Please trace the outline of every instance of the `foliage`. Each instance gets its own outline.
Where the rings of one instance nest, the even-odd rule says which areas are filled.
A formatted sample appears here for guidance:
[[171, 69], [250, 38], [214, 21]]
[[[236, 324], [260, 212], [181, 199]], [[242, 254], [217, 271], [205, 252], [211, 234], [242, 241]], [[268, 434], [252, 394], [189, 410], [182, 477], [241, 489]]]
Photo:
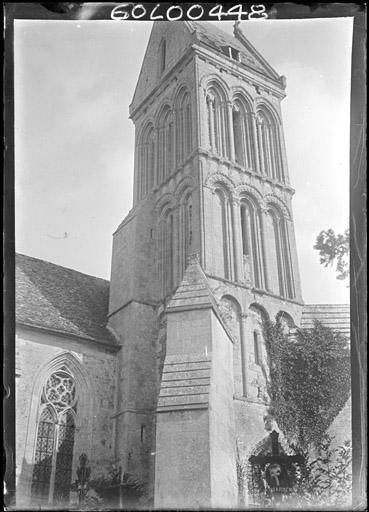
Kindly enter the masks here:
[[329, 265], [332, 266], [335, 261], [336, 263], [337, 279], [343, 280], [349, 277], [349, 246], [350, 242], [349, 237], [349, 232], [348, 228], [343, 234], [337, 234], [337, 236], [332, 228], [327, 230], [322, 230], [317, 237], [314, 249], [319, 250], [320, 259], [320, 263], [326, 267]]
[[113, 506], [118, 507], [120, 500], [124, 505], [124, 507], [135, 508], [139, 505], [140, 500], [144, 497], [144, 486], [140, 480], [131, 475], [125, 474], [121, 479], [121, 468], [117, 469], [113, 466], [107, 476], [101, 476], [90, 481], [89, 488], [85, 501], [85, 509], [88, 503], [95, 503], [97, 509], [102, 509], [108, 506]]
[[297, 330], [296, 335], [292, 337], [285, 334], [281, 325], [278, 323], [266, 322], [264, 336], [268, 360], [269, 372], [266, 376], [268, 393], [270, 398], [270, 411], [288, 440], [305, 451], [311, 443], [319, 443], [327, 429], [348, 400], [350, 393], [350, 352], [347, 340], [342, 334], [338, 333], [316, 321], [313, 329]]
[[300, 508], [315, 508], [320, 509], [329, 507], [346, 509], [350, 505], [352, 482], [351, 466], [352, 458], [351, 441], [345, 441], [342, 446], [334, 449], [331, 447], [333, 438], [327, 434], [324, 434], [313, 452], [305, 452], [305, 465], [300, 468], [299, 483], [295, 490], [290, 497], [289, 501]]
[[[302, 455], [304, 463], [300, 464], [295, 463], [289, 468], [289, 472], [292, 477], [290, 493], [277, 497], [265, 488], [265, 480], [261, 468], [257, 467], [252, 470], [245, 460], [238, 460], [237, 465], [239, 481], [239, 488], [244, 488], [246, 478], [248, 481], [249, 495], [255, 505], [261, 506], [265, 509], [273, 508], [294, 509], [308, 509], [323, 510], [327, 508], [348, 510], [350, 506], [352, 485], [351, 464], [351, 441], [345, 441], [341, 447], [331, 448], [333, 438], [328, 435], [324, 434], [313, 450], [303, 450], [297, 446], [290, 445], [291, 452]], [[244, 505], [240, 501], [240, 506]]]
[[236, 468], [237, 474], [238, 496], [239, 504], [242, 508], [245, 505], [244, 500], [245, 483], [246, 483], [248, 479], [248, 475], [249, 465], [247, 460], [241, 458], [239, 450], [238, 443], [237, 442], [236, 449]]

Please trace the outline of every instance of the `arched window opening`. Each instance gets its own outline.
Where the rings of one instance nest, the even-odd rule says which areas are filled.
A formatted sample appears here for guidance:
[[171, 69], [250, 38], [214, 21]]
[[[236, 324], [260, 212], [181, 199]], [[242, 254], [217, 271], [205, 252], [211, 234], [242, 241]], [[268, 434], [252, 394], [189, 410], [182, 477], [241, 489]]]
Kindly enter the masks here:
[[228, 197], [222, 190], [218, 189], [214, 192], [217, 199], [217, 209], [215, 221], [215, 229], [217, 232], [217, 239], [219, 234], [219, 242], [222, 248], [222, 264], [220, 269], [221, 273], [221, 277], [231, 280], [233, 279], [233, 254], [232, 250], [233, 244], [232, 240], [231, 217], [231, 210]]
[[253, 285], [257, 288], [265, 289], [264, 256], [262, 242], [262, 238], [260, 218], [260, 213], [256, 206], [250, 200], [243, 200], [241, 206], [241, 221], [242, 241], [244, 269], [247, 280], [250, 279]]
[[244, 138], [241, 113], [239, 110], [234, 108], [232, 111], [233, 126], [234, 138], [235, 152], [235, 156], [236, 162], [245, 167], [245, 160], [244, 147], [243, 142]]
[[153, 188], [155, 181], [154, 171], [155, 167], [155, 137], [154, 130], [152, 130], [149, 137], [148, 144], [148, 170], [147, 172], [148, 178], [147, 180], [149, 185], [148, 189], [149, 191]]
[[238, 99], [237, 99], [233, 105], [232, 116], [235, 152], [235, 158], [237, 163], [246, 168], [254, 168], [254, 159], [252, 145], [252, 132], [251, 115], [244, 102]]
[[176, 128], [177, 153], [176, 157], [178, 166], [182, 163], [191, 152], [192, 148], [192, 124], [191, 101], [191, 96], [186, 92], [181, 95], [177, 104], [176, 119], [177, 123]]
[[284, 311], [280, 311], [276, 316], [276, 320], [277, 322], [280, 326], [284, 334], [290, 336], [292, 339], [296, 333], [296, 328], [295, 323], [293, 319], [289, 314]]
[[192, 149], [192, 116], [191, 109], [190, 98], [188, 98], [188, 102], [185, 108], [185, 127], [184, 134], [185, 148], [185, 152], [186, 156], [190, 154]]
[[160, 117], [159, 122], [159, 179], [159, 183], [165, 179], [171, 174], [173, 167], [174, 146], [173, 139], [174, 134], [172, 114], [169, 108], [164, 111]]
[[151, 124], [144, 130], [138, 149], [138, 157], [139, 179], [139, 199], [143, 199], [151, 190], [154, 184], [155, 160], [155, 133]]
[[291, 262], [291, 258], [287, 225], [286, 220], [278, 210], [274, 208], [270, 208], [268, 211], [268, 215], [270, 219], [271, 229], [270, 233], [271, 253], [271, 264], [277, 267], [278, 282], [278, 286], [273, 288], [275, 292], [284, 297], [292, 299], [295, 298], [295, 294]]
[[31, 493], [33, 498], [46, 503], [67, 503], [69, 496], [72, 474], [72, 467], [75, 432], [75, 416], [77, 409], [77, 399], [74, 378], [66, 367], [62, 367], [48, 378], [43, 388], [40, 405], [41, 411], [38, 423], [36, 446], [32, 479]]
[[282, 161], [281, 152], [281, 147], [278, 124], [274, 117], [270, 113], [263, 109], [258, 112], [257, 121], [258, 149], [259, 149], [260, 167], [263, 173], [271, 178], [279, 181], [283, 181]]
[[206, 98], [207, 108], [208, 128], [209, 138], [209, 145], [212, 150], [219, 155], [225, 157], [229, 157], [228, 139], [227, 137], [228, 133], [227, 118], [225, 108], [226, 104], [225, 99], [216, 88], [211, 87], [208, 91]]

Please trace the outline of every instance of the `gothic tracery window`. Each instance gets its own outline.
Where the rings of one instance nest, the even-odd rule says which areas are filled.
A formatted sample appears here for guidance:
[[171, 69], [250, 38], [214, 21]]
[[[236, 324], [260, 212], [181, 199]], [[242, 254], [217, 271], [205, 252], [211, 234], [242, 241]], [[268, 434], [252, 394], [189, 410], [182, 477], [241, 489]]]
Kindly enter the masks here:
[[43, 388], [41, 399], [34, 462], [31, 491], [33, 498], [47, 503], [68, 501], [72, 474], [72, 466], [75, 430], [75, 417], [77, 409], [77, 398], [74, 378], [67, 368], [63, 367], [50, 375]]

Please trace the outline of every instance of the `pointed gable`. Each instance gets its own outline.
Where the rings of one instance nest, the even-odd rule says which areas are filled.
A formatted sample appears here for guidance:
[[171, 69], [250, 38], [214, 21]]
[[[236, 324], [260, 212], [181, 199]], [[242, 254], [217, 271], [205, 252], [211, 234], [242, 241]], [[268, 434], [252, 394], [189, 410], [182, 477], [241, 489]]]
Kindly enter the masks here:
[[193, 309], [212, 309], [231, 341], [233, 342], [233, 337], [228, 327], [225, 323], [217, 302], [208, 284], [207, 278], [199, 262], [198, 254], [195, 254], [190, 257], [190, 260], [180, 284], [173, 296], [170, 300], [166, 309], [167, 313], [178, 311], [187, 311]]
[[[153, 24], [152, 29], [134, 94], [132, 102], [130, 106], [130, 112], [135, 111], [140, 104], [156, 86], [160, 83], [162, 79], [168, 72], [180, 59], [190, 47], [193, 40], [192, 38], [191, 27], [187, 22], [178, 22], [156, 21]], [[165, 69], [161, 70], [162, 46], [165, 40]]]
[[[160, 21], [154, 21], [152, 28], [130, 109], [132, 115], [142, 102], [161, 82], [185, 54], [194, 42], [208, 48], [225, 57], [229, 58], [229, 48], [234, 49], [240, 55], [239, 65], [246, 69], [250, 69], [273, 81], [281, 82], [281, 77], [268, 63], [247, 39], [239, 27], [235, 25], [234, 36], [223, 31], [210, 22], [194, 22], [180, 21], [176, 22]], [[165, 66], [162, 65], [163, 53], [163, 44], [165, 44]]]
[[264, 75], [264, 76], [273, 80], [279, 80], [279, 75], [267, 62], [248, 40], [240, 29], [237, 24], [234, 29], [234, 33], [235, 37], [220, 29], [210, 22], [192, 22], [191, 24], [196, 32], [196, 39], [200, 42], [206, 45], [229, 58], [228, 48], [230, 47], [239, 52], [240, 58], [240, 66], [247, 67]]

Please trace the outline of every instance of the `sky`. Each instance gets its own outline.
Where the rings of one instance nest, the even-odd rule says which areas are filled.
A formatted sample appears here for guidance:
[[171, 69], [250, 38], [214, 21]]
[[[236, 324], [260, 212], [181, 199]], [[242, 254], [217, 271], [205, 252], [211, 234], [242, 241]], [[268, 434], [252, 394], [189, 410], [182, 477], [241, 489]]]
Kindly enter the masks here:
[[[15, 223], [17, 252], [36, 257], [89, 274], [109, 279], [113, 233], [132, 206], [134, 127], [128, 112], [153, 22], [133, 21], [81, 21], [15, 20]], [[241, 22], [241, 27], [247, 38], [279, 73], [287, 77], [287, 96], [282, 103], [282, 107], [290, 180], [296, 191], [293, 201], [293, 212], [304, 303], [349, 303], [349, 283], [337, 280], [334, 269], [320, 266], [318, 252], [312, 248], [320, 230], [331, 228], [341, 233], [349, 226], [349, 142], [352, 18], [302, 20], [270, 20]], [[211, 22], [232, 34], [233, 22]]]

